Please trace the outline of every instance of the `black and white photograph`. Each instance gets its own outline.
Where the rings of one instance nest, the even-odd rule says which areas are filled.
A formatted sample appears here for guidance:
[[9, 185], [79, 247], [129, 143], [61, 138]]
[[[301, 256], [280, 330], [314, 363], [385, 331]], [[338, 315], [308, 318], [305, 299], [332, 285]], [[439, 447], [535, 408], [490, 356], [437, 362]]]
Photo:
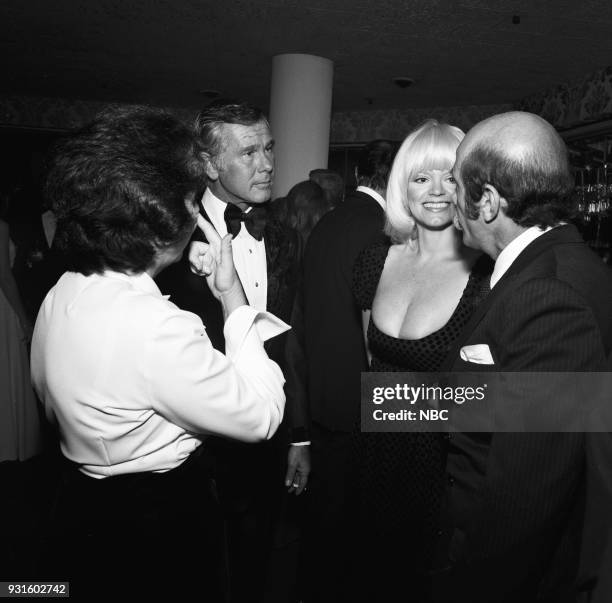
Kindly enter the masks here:
[[0, 598], [54, 598], [78, 601], [151, 600], [212, 603], [610, 603], [612, 599], [612, 2], [599, 0], [5, 0], [0, 5], [0, 555]]

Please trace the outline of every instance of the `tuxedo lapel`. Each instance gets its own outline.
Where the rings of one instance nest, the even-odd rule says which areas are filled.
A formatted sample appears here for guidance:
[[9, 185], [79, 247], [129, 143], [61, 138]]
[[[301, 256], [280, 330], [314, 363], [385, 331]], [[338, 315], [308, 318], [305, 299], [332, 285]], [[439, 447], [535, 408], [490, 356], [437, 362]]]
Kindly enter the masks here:
[[[192, 237], [192, 240], [207, 242], [204, 234], [198, 226], [196, 228]], [[199, 212], [204, 218], [208, 222], [216, 229], [209, 216], [204, 208], [202, 203], [200, 201], [199, 207], [200, 211]]]
[[441, 371], [450, 371], [459, 355], [459, 351], [469, 336], [477, 327], [497, 300], [502, 299], [520, 280], [521, 273], [537, 258], [544, 252], [554, 245], [582, 243], [582, 239], [574, 226], [570, 225], [564, 225], [556, 228], [540, 236], [523, 250], [488, 295], [476, 308], [470, 319], [460, 333], [441, 367]]
[[[196, 228], [192, 237], [192, 241], [197, 241], [208, 242], [206, 238], [200, 228]], [[200, 213], [204, 218], [207, 221], [212, 225], [216, 232], [215, 227], [207, 213], [202, 204], [200, 202]], [[238, 279], [242, 285], [242, 282], [240, 279], [240, 275], [237, 273]], [[205, 288], [210, 292], [209, 287]]]
[[[290, 321], [291, 308], [297, 280], [299, 253], [297, 234], [294, 230], [289, 229], [270, 216], [264, 231], [264, 240], [266, 255], [267, 281], [267, 300], [266, 309], [286, 322]], [[197, 228], [191, 240], [206, 241], [201, 229]], [[200, 213], [207, 221], [211, 222], [209, 217], [200, 203]]]
[[505, 279], [503, 284], [501, 280], [487, 296], [476, 307], [472, 315], [461, 331], [459, 335], [451, 347], [449, 352], [440, 368], [441, 372], [451, 371], [454, 364], [459, 356], [459, 352], [469, 336], [476, 328], [486, 315], [489, 310], [497, 300], [503, 297], [505, 290], [512, 286], [515, 279], [511, 278]]
[[267, 292], [267, 310], [286, 321], [290, 320], [291, 306], [295, 291], [299, 255], [297, 235], [293, 230], [287, 228], [271, 216], [264, 231], [264, 239], [266, 252], [267, 274], [268, 285]]
[[264, 233], [268, 282], [268, 286], [267, 295], [268, 305], [274, 305], [275, 297], [277, 294], [277, 287], [274, 281], [278, 275], [279, 266], [278, 259], [281, 243], [278, 230], [277, 225], [274, 221], [270, 220], [266, 226]]
[[494, 289], [503, 282], [506, 277], [510, 278], [511, 276], [519, 274], [540, 255], [551, 247], [561, 244], [582, 244], [583, 240], [576, 228], [572, 225], [564, 225], [553, 229], [537, 238], [522, 251], [498, 283]]

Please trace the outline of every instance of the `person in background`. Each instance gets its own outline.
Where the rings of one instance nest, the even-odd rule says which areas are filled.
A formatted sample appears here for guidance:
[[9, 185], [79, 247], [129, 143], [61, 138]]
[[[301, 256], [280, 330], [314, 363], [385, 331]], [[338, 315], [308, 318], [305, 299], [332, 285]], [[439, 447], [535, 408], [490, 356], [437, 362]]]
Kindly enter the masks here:
[[285, 224], [299, 233], [303, 245], [304, 247], [314, 227], [324, 214], [333, 208], [326, 199], [323, 189], [313, 181], [308, 180], [298, 183], [292, 187], [286, 197], [273, 202], [272, 207], [279, 221]]
[[[205, 161], [207, 189], [197, 202], [200, 212], [221, 237], [230, 232], [234, 236], [232, 251], [238, 275], [250, 304], [260, 311], [268, 310], [285, 321], [290, 322], [299, 275], [300, 243], [298, 235], [270, 215], [269, 207], [274, 171], [274, 143], [267, 119], [261, 110], [247, 103], [216, 102], [199, 113], [194, 126], [202, 147]], [[288, 396], [285, 421], [276, 439], [253, 446], [216, 439], [211, 446], [216, 466], [216, 482], [227, 521], [231, 601], [258, 601], [263, 598], [271, 554], [275, 523], [279, 523], [282, 506], [294, 503], [286, 500], [287, 492], [300, 494], [307, 485], [309, 470], [309, 440], [305, 411]], [[217, 349], [223, 348], [221, 307], [218, 302], [202, 285], [200, 277], [191, 272], [190, 256], [195, 270], [199, 272], [201, 241], [194, 241], [182, 264], [172, 267], [158, 279], [162, 291], [170, 293], [179, 307], [201, 314], [211, 340]], [[285, 371], [285, 335], [265, 344], [269, 354]]]
[[36, 399], [31, 386], [28, 352], [28, 347], [32, 337], [33, 326], [21, 298], [13, 273], [13, 265], [17, 249], [11, 238], [9, 224], [5, 220], [9, 210], [10, 196], [4, 193], [0, 200], [0, 403], [0, 462], [17, 460], [22, 461], [34, 456], [42, 450], [42, 440], [41, 425]]
[[[386, 193], [386, 231], [391, 241], [370, 247], [362, 252], [355, 265], [354, 278], [355, 295], [364, 317], [364, 330], [371, 359], [370, 371], [397, 372], [438, 370], [447, 350], [487, 291], [489, 266], [485, 256], [463, 245], [460, 234], [453, 225], [456, 184], [451, 172], [457, 148], [464, 135], [459, 128], [430, 119], [411, 132], [402, 143], [392, 166]], [[376, 550], [377, 554], [372, 561], [374, 571], [368, 572], [363, 583], [364, 600], [388, 601], [407, 580], [415, 601], [420, 601], [426, 590], [428, 572], [435, 544], [435, 530], [443, 486], [444, 441], [439, 433], [362, 433], [357, 437], [361, 445], [361, 500], [363, 551]], [[382, 571], [388, 579], [379, 580]]]
[[54, 232], [54, 224], [52, 212], [47, 209], [41, 214], [40, 185], [34, 181], [25, 186], [15, 185], [10, 192], [11, 210], [7, 220], [11, 227], [11, 237], [16, 247], [16, 253], [13, 270], [24, 308], [33, 325], [43, 299], [65, 270], [59, 263], [52, 247]]
[[[354, 584], [351, 552], [359, 532], [349, 520], [351, 506], [354, 502], [349, 491], [354, 463], [351, 434], [360, 415], [360, 374], [367, 366], [363, 343], [360, 313], [352, 295], [352, 275], [354, 262], [361, 250], [373, 243], [385, 239], [383, 232], [386, 185], [396, 146], [387, 140], [375, 140], [366, 145], [360, 153], [355, 171], [359, 187], [344, 202], [322, 217], [309, 238], [304, 259], [304, 279], [299, 316], [293, 323], [294, 329], [289, 336], [289, 344], [297, 337], [302, 340], [291, 364], [296, 369], [287, 373], [288, 389], [298, 382], [300, 394], [307, 399], [310, 412], [313, 459], [313, 472], [310, 489], [302, 568], [305, 601], [320, 602], [349, 600]], [[305, 356], [299, 356], [303, 348]]]
[[284, 411], [283, 374], [263, 349], [263, 341], [289, 328], [273, 315], [249, 307], [233, 265], [230, 235], [219, 238], [208, 224], [202, 223], [210, 242], [204, 258], [209, 285], [223, 309], [227, 356], [214, 349], [200, 318], [177, 307], [160, 293], [153, 279], [166, 266], [179, 259], [194, 230], [198, 213], [196, 194], [206, 173], [199, 142], [190, 129], [165, 111], [144, 107], [107, 109], [82, 130], [61, 142], [53, 153], [46, 184], [46, 196], [57, 218], [56, 241], [69, 269], [47, 295], [37, 318], [32, 345], [32, 380], [49, 419], [58, 424], [65, 465], [41, 572], [71, 579], [71, 594], [85, 598], [121, 593], [187, 597], [199, 592], [207, 601], [224, 601], [220, 567], [224, 557], [219, 538], [221, 523], [209, 482], [200, 463], [210, 433], [248, 442], [270, 439], [280, 424]]
[[18, 263], [26, 255], [28, 228], [15, 206], [24, 200], [17, 187], [6, 187], [0, 198], [0, 482], [4, 488], [0, 502], [0, 515], [3, 519], [3, 535], [0, 546], [0, 566], [3, 577], [28, 575], [34, 569], [35, 557], [33, 544], [40, 536], [39, 519], [47, 511], [53, 482], [53, 465], [48, 463], [50, 449], [55, 446], [52, 430], [48, 429], [32, 386], [30, 374], [29, 349], [32, 336], [34, 317], [24, 298], [29, 289], [17, 281]]
[[345, 194], [345, 184], [341, 175], [332, 170], [319, 168], [309, 171], [309, 179], [317, 184], [323, 189], [326, 200], [331, 207], [335, 207], [343, 202]]

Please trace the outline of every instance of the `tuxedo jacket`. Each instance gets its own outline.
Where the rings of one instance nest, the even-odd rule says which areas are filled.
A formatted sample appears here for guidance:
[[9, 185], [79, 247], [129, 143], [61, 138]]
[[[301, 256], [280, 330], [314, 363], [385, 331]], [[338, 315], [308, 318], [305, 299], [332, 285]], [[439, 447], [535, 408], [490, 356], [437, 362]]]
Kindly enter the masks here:
[[377, 201], [367, 193], [356, 191], [346, 197], [345, 201], [323, 217], [310, 235], [305, 252], [301, 318], [303, 345], [305, 353], [305, 369], [302, 379], [306, 384], [311, 419], [330, 430], [352, 432], [360, 415], [360, 373], [368, 369], [363, 339], [361, 313], [354, 300], [352, 289], [353, 266], [358, 255], [366, 247], [383, 239], [384, 211]]
[[[438, 554], [433, 580], [434, 601], [573, 601], [577, 590], [590, 588], [595, 580], [602, 546], [591, 537], [612, 515], [610, 497], [612, 478], [612, 438], [602, 433], [456, 433], [449, 436], [447, 493], [440, 524]], [[577, 372], [604, 370], [612, 345], [612, 272], [584, 243], [574, 226], [565, 224], [542, 235], [525, 248], [475, 312], [450, 351], [442, 371]], [[476, 364], [460, 359], [461, 347], [487, 344], [493, 364]], [[545, 403], [554, 406], [554, 401], [543, 396]]]
[[[301, 249], [297, 233], [283, 225], [270, 215], [264, 231], [267, 269], [267, 310], [286, 322], [290, 323], [300, 272], [300, 259]], [[189, 245], [179, 262], [165, 269], [156, 279], [162, 293], [170, 295], [170, 300], [183, 310], [192, 312], [200, 316], [214, 347], [220, 351], [225, 352], [225, 344], [223, 334], [224, 319], [220, 303], [212, 294], [204, 278], [191, 272], [188, 259]], [[306, 410], [299, 408], [288, 398], [285, 411], [284, 426], [291, 432], [286, 435], [295, 442], [305, 438], [306, 427]], [[286, 371], [286, 333], [266, 341], [264, 345], [269, 357], [279, 364], [281, 370]], [[196, 229], [191, 242], [205, 239], [200, 229]], [[201, 208], [201, 212], [207, 220], [206, 212]]]

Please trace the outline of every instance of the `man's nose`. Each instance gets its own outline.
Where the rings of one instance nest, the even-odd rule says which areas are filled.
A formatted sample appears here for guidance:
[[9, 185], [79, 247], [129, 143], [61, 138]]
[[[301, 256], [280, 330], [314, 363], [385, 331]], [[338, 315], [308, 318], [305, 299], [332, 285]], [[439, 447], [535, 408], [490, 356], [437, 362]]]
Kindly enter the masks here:
[[272, 172], [274, 168], [274, 164], [273, 157], [269, 156], [265, 151], [260, 156], [259, 166], [258, 167], [259, 171], [266, 172]]

